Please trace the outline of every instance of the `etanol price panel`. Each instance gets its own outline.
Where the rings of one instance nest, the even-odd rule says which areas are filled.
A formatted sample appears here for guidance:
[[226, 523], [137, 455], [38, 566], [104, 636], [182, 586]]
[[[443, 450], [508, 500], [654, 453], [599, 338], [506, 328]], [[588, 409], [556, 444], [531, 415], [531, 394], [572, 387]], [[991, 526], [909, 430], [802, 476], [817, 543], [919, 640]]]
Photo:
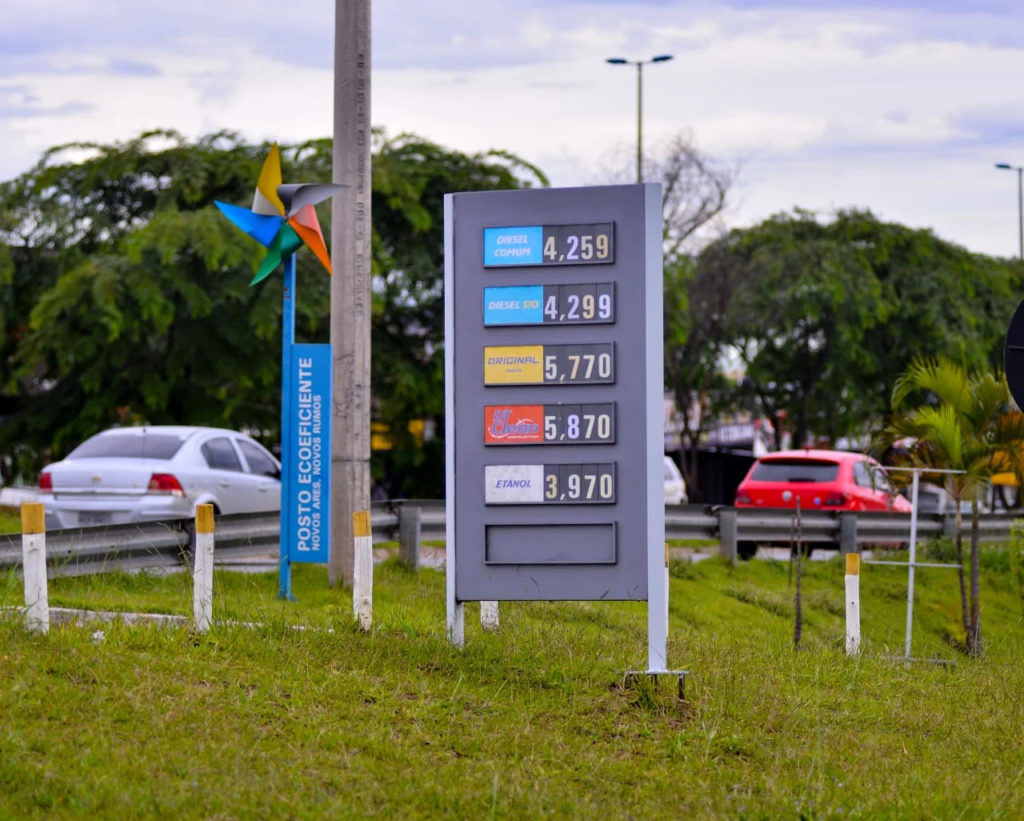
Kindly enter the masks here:
[[489, 405], [484, 408], [484, 441], [485, 445], [574, 444], [615, 443], [615, 402], [597, 403], [543, 405]]
[[598, 463], [594, 464], [542, 464], [486, 465], [485, 470], [485, 505], [568, 504], [611, 504], [615, 502], [615, 463]]
[[615, 382], [615, 343], [598, 343], [504, 346], [485, 346], [483, 350], [484, 356], [484, 385], [542, 385], [611, 384]]
[[615, 322], [615, 287], [613, 282], [596, 283], [504, 286], [484, 287], [484, 326], [570, 324], [609, 324]]
[[614, 262], [614, 225], [610, 222], [589, 224], [510, 226], [483, 228], [484, 267], [555, 265], [579, 265], [610, 264]]

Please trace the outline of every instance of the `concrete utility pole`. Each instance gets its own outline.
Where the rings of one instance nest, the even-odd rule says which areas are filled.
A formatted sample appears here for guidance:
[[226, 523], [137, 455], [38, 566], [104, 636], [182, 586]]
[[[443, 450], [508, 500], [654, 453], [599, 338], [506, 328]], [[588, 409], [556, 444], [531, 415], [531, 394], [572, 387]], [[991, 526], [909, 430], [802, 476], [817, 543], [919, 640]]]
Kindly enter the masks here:
[[353, 513], [370, 509], [370, 347], [371, 165], [370, 77], [371, 65], [371, 0], [335, 0], [335, 54], [333, 182], [349, 186], [333, 200], [331, 226], [333, 275], [331, 286], [331, 342], [334, 348], [331, 537], [329, 583], [333, 586], [341, 582], [352, 585], [354, 570], [354, 544]]

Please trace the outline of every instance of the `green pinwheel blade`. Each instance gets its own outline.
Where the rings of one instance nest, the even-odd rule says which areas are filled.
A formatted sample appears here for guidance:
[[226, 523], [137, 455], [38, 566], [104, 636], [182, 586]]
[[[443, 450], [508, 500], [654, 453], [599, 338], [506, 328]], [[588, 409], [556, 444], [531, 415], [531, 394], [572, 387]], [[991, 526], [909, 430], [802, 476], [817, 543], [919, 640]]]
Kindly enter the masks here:
[[251, 282], [250, 286], [256, 285], [268, 276], [275, 270], [285, 257], [294, 252], [303, 245], [303, 241], [295, 230], [287, 223], [283, 223], [280, 230], [274, 239], [256, 274]]

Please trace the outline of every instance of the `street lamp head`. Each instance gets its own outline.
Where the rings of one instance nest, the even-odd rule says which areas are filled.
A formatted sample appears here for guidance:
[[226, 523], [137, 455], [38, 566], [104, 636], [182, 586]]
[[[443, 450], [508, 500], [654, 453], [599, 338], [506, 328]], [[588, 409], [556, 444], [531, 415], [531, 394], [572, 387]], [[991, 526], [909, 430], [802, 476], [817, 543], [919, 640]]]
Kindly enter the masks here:
[[673, 59], [673, 55], [664, 54], [653, 57], [651, 62], [657, 63], [661, 62], [665, 62]]
[[1006, 163], [997, 163], [996, 162], [995, 167], [1001, 169], [1005, 169], [1012, 170], [1012, 166], [1010, 164]]
[[617, 58], [607, 58], [606, 62], [613, 64], [627, 64], [627, 59], [615, 57]]

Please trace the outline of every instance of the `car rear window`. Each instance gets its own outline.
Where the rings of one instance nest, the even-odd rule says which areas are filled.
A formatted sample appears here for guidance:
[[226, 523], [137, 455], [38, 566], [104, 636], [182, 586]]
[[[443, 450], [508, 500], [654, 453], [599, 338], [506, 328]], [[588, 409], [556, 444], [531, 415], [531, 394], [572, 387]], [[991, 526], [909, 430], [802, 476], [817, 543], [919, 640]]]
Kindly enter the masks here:
[[178, 452], [184, 441], [180, 436], [160, 433], [148, 433], [146, 434], [102, 434], [91, 438], [72, 451], [68, 458], [137, 458], [170, 459]]
[[757, 464], [751, 478], [758, 481], [781, 482], [806, 482], [810, 483], [834, 481], [838, 477], [839, 464], [831, 461], [804, 459], [777, 459], [761, 461]]

